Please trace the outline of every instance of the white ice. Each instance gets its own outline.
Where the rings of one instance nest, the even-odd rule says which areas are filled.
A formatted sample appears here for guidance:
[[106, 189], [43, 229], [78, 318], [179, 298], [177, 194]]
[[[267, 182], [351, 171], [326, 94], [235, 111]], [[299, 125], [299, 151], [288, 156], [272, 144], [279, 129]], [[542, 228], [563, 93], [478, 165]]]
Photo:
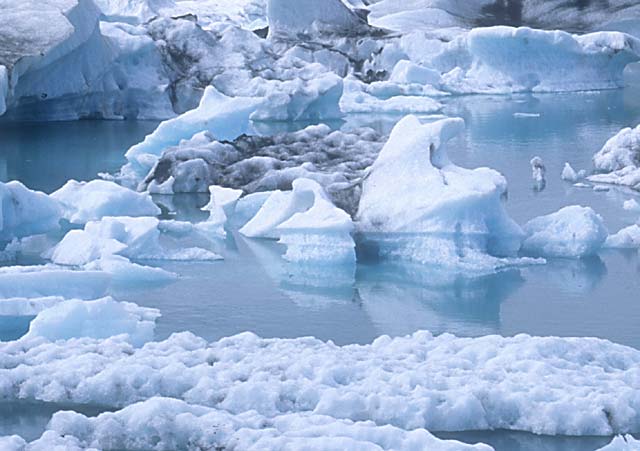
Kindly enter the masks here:
[[16, 238], [21, 238], [46, 233], [58, 229], [61, 216], [61, 208], [57, 201], [40, 192], [30, 190], [17, 180], [6, 183], [0, 183], [0, 242], [8, 242]]
[[573, 183], [575, 183], [585, 178], [586, 174], [585, 170], [576, 171], [567, 161], [563, 168], [561, 175], [562, 180]]
[[603, 245], [608, 236], [608, 232], [601, 216], [595, 213], [590, 207], [574, 206], [567, 206], [556, 212], [548, 215], [535, 218], [525, 224], [524, 230], [526, 234], [522, 247], [523, 251], [530, 255], [542, 257], [578, 258], [596, 254]]
[[612, 248], [631, 249], [635, 248], [640, 249], [640, 225], [634, 224], [620, 230], [616, 233], [608, 237], [603, 247]]
[[600, 151], [594, 155], [593, 160], [595, 170], [600, 173], [588, 177], [589, 180], [596, 182], [609, 183], [628, 186], [636, 189], [640, 189], [640, 125], [635, 128], [627, 128], [623, 129], [607, 141]]
[[122, 335], [127, 335], [126, 340], [137, 346], [141, 346], [145, 342], [153, 340], [156, 319], [161, 315], [157, 309], [140, 307], [132, 303], [118, 302], [109, 297], [91, 301], [77, 300], [66, 300], [40, 312], [31, 323], [25, 339], [40, 337], [49, 341], [66, 340], [85, 337], [99, 339]]
[[138, 193], [113, 182], [104, 180], [93, 180], [89, 182], [78, 182], [70, 179], [63, 187], [51, 194], [51, 198], [57, 200], [62, 206], [64, 211], [63, 216], [73, 224], [84, 224], [90, 221], [95, 221], [107, 216], [154, 216], [160, 214], [160, 210], [147, 193]]
[[446, 334], [435, 337], [427, 332], [398, 338], [380, 337], [369, 345], [340, 346], [312, 338], [282, 339], [261, 339], [250, 332], [209, 343], [189, 333], [175, 334], [164, 342], [148, 343], [138, 350], [119, 338], [100, 340], [85, 338], [52, 343], [30, 337], [0, 344], [0, 395], [5, 400], [61, 402], [121, 407], [161, 395], [225, 411], [238, 419], [256, 413], [274, 421], [282, 415], [306, 412], [339, 420], [370, 421], [407, 430], [419, 428], [443, 431], [506, 429], [553, 435], [608, 435], [640, 431], [640, 351], [596, 338], [532, 337], [528, 336], [461, 338]]
[[329, 198], [323, 188], [315, 181], [302, 178], [294, 181], [292, 192], [275, 191], [269, 196], [255, 216], [240, 229], [240, 233], [250, 238], [269, 238], [278, 239], [288, 247], [284, 259], [297, 262], [336, 263], [355, 263], [355, 245], [351, 235], [354, 228], [351, 218], [346, 212], [336, 207]]
[[[396, 124], [387, 142], [364, 179], [357, 219], [357, 230], [369, 234], [373, 240], [378, 241], [382, 255], [453, 267], [467, 264], [476, 267], [494, 267], [506, 263], [495, 257], [514, 256], [520, 248], [522, 230], [507, 214], [502, 203], [507, 187], [506, 179], [496, 171], [486, 168], [469, 170], [457, 166], [449, 160], [446, 150], [446, 143], [465, 129], [462, 119], [447, 119], [423, 125], [415, 116], [407, 116]], [[404, 236], [407, 243], [397, 242]]]

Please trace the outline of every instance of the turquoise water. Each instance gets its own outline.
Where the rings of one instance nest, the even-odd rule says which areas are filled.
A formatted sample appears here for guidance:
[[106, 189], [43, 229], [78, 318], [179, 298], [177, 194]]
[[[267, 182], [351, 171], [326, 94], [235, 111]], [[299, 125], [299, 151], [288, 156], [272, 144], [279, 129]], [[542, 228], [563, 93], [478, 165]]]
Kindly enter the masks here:
[[[281, 259], [282, 248], [275, 243], [242, 238], [233, 228], [222, 250], [224, 262], [157, 264], [182, 276], [173, 285], [117, 288], [113, 293], [118, 299], [159, 308], [163, 315], [157, 325], [157, 338], [164, 338], [176, 331], [189, 330], [210, 340], [249, 330], [265, 337], [314, 336], [341, 344], [369, 342], [380, 334], [403, 335], [421, 329], [467, 336], [526, 333], [536, 335], [597, 336], [640, 349], [640, 259], [637, 251], [603, 251], [600, 256], [582, 260], [552, 260], [546, 265], [523, 268], [472, 279], [444, 273], [433, 267], [383, 264], [359, 264], [354, 274], [342, 271], [301, 274]], [[638, 215], [624, 210], [621, 202], [640, 194], [616, 188], [603, 192], [577, 188], [559, 179], [565, 160], [578, 169], [589, 169], [592, 155], [620, 128], [640, 123], [640, 94], [624, 90], [593, 93], [526, 96], [472, 96], [447, 99], [444, 113], [465, 118], [468, 132], [449, 146], [452, 160], [465, 167], [490, 166], [503, 172], [509, 183], [508, 211], [520, 223], [570, 204], [589, 205], [602, 215], [611, 232], [636, 221]], [[45, 124], [0, 124], [0, 180], [19, 179], [32, 188], [51, 192], [70, 178], [90, 180], [100, 172], [115, 172], [122, 164], [124, 151], [156, 126], [152, 122], [88, 122]], [[500, 431], [452, 435], [462, 440], [491, 442], [498, 450], [592, 450], [610, 439], [546, 437]], [[12, 406], [11, 422], [0, 414], [0, 434], [25, 430], [37, 436], [56, 406]], [[176, 219], [200, 220], [205, 215], [198, 209], [209, 200], [203, 195], [180, 195], [171, 199], [158, 195], [157, 202], [177, 212]], [[547, 186], [543, 192], [533, 191], [529, 161], [535, 154], [542, 157], [547, 167]], [[387, 132], [398, 117], [350, 117], [342, 127], [366, 124]], [[0, 339], [16, 338], [28, 327], [28, 319], [0, 321]], [[537, 113], [539, 117], [516, 117], [513, 113]]]

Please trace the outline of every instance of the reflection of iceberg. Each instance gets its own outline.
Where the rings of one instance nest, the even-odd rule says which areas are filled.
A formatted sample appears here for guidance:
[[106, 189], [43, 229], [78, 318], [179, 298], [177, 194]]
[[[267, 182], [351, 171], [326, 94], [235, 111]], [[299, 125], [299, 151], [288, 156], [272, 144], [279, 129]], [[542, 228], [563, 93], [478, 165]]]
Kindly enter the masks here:
[[455, 273], [444, 271], [436, 267], [428, 267], [411, 264], [384, 263], [373, 266], [363, 266], [358, 268], [356, 286], [364, 308], [378, 328], [379, 333], [391, 335], [404, 335], [419, 330], [429, 330], [434, 333], [449, 332], [461, 335], [481, 335], [500, 332], [500, 304], [524, 282], [518, 270], [512, 270], [470, 279]]
[[[587, 294], [592, 293], [602, 280], [607, 273], [607, 268], [603, 261], [597, 256], [578, 259], [557, 259], [549, 260], [543, 271], [544, 277], [548, 284], [552, 284], [561, 288], [564, 292], [572, 294]], [[530, 270], [535, 272], [538, 269], [532, 267]]]
[[304, 264], [289, 262], [282, 258], [283, 250], [282, 246], [272, 241], [238, 238], [243, 240], [260, 263], [270, 278], [274, 280], [279, 289], [298, 305], [312, 307], [317, 307], [329, 302], [351, 302], [354, 297], [354, 287], [355, 267], [351, 265], [322, 265]]

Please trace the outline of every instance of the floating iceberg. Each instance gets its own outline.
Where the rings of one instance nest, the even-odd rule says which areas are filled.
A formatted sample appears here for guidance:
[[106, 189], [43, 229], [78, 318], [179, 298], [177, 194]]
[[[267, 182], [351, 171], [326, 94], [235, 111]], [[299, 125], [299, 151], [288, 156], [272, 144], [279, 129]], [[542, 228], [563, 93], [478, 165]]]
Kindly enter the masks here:
[[461, 168], [450, 162], [445, 148], [446, 142], [463, 131], [465, 123], [460, 119], [447, 119], [424, 125], [414, 116], [407, 116], [395, 126], [388, 141], [365, 177], [357, 216], [357, 228], [377, 244], [381, 256], [405, 259], [454, 267], [466, 264], [488, 268], [499, 266], [507, 262], [495, 257], [513, 256], [518, 252], [523, 234], [521, 229], [507, 214], [502, 203], [507, 187], [505, 178], [493, 169], [481, 168], [472, 170]]
[[561, 175], [562, 180], [574, 183], [578, 182], [580, 180], [584, 179], [586, 175], [586, 171], [584, 170], [577, 171], [567, 162], [564, 166]]
[[65, 301], [64, 297], [56, 296], [50, 296], [46, 297], [24, 298], [23, 297], [11, 298], [4, 298], [0, 299], [0, 316], [34, 316], [46, 309]]
[[631, 249], [636, 248], [640, 249], [640, 225], [636, 224], [624, 228], [614, 234], [609, 236], [604, 244], [604, 247], [609, 248]]
[[607, 141], [601, 150], [594, 155], [593, 160], [595, 170], [602, 173], [587, 177], [590, 181], [602, 183], [609, 183], [628, 186], [640, 190], [640, 125], [635, 128], [625, 128]]
[[6, 183], [0, 183], [0, 244], [17, 238], [46, 233], [58, 229], [61, 216], [61, 207], [55, 200], [43, 193], [30, 190], [17, 180]]
[[326, 0], [322, 2], [317, 2], [313, 0], [268, 0], [267, 7], [267, 15], [269, 23], [269, 32], [271, 37], [278, 36], [288, 36], [297, 37], [306, 33], [321, 32], [356, 35], [364, 32], [368, 29], [365, 12], [361, 9], [356, 9], [346, 1], [340, 0]]
[[63, 216], [73, 224], [84, 224], [90, 221], [95, 221], [107, 216], [154, 216], [160, 214], [160, 210], [147, 193], [138, 193], [110, 181], [100, 180], [93, 180], [89, 182], [78, 182], [70, 179], [62, 188], [51, 194], [51, 198], [57, 200], [62, 206], [64, 211]]
[[254, 217], [240, 229], [240, 233], [248, 237], [257, 238], [275, 238], [288, 247], [284, 258], [290, 261], [311, 263], [355, 263], [355, 244], [351, 236], [354, 227], [350, 217], [346, 212], [336, 207], [319, 184], [311, 179], [298, 179], [293, 182], [293, 190], [289, 192], [277, 191], [271, 194]]
[[624, 209], [629, 211], [640, 212], [640, 203], [635, 199], [631, 199], [624, 201], [623, 206]]
[[524, 252], [531, 255], [543, 257], [553, 257], [578, 258], [596, 254], [604, 244], [608, 236], [608, 232], [601, 217], [589, 207], [573, 206], [567, 206], [552, 214], [535, 218], [525, 224], [524, 229], [526, 235], [522, 247]]
[[97, 5], [108, 20], [113, 21], [140, 23], [146, 22], [160, 14], [164, 10], [175, 8], [175, 3], [171, 0], [94, 0]]
[[45, 265], [41, 266], [13, 266], [0, 268], [0, 298], [35, 298], [57, 296], [69, 299], [73, 298], [84, 299], [95, 299], [105, 295], [112, 278], [108, 274], [96, 271], [77, 271], [52, 265]]
[[181, 140], [190, 138], [198, 132], [209, 131], [220, 140], [229, 140], [249, 131], [249, 116], [264, 101], [258, 98], [228, 97], [220, 93], [214, 87], [207, 87], [198, 107], [176, 118], [162, 122], [154, 132], [146, 137], [143, 142], [135, 145], [128, 150], [125, 156], [129, 162], [123, 169], [123, 176], [131, 175], [135, 179], [143, 178], [154, 166], [165, 149], [179, 144]]
[[68, 300], [60, 303], [39, 313], [31, 323], [26, 338], [40, 337], [50, 341], [65, 340], [85, 337], [101, 339], [126, 334], [131, 343], [139, 347], [145, 342], [153, 340], [155, 325], [155, 320], [161, 315], [157, 309], [140, 307], [132, 303], [118, 302], [109, 297], [92, 301]]
[[161, 395], [225, 411], [237, 419], [256, 413], [274, 421], [282, 415], [305, 412], [338, 420], [369, 421], [408, 430], [420, 428], [443, 431], [506, 429], [553, 435], [608, 435], [640, 431], [639, 351], [596, 338], [538, 338], [529, 336], [461, 338], [446, 334], [435, 337], [426, 331], [400, 338], [380, 337], [369, 345], [338, 346], [311, 338], [285, 339], [261, 339], [250, 332], [209, 343], [189, 333], [175, 334], [165, 341], [146, 344], [138, 350], [119, 338], [100, 340], [86, 338], [52, 342], [33, 337], [0, 344], [0, 396], [5, 400], [62, 402], [121, 407]]
[[222, 237], [226, 237], [226, 232], [224, 228], [228, 218], [233, 215], [238, 200], [243, 193], [242, 190], [237, 190], [213, 185], [209, 187], [210, 197], [210, 202], [201, 210], [209, 212], [209, 218], [205, 221], [197, 224], [196, 229], [207, 234]]
[[[155, 398], [132, 405], [116, 412], [103, 413], [93, 419], [74, 412], [60, 412], [55, 414], [45, 435], [29, 445], [35, 449], [53, 449], [54, 445], [73, 446], [79, 449], [91, 448], [146, 449], [240, 449], [250, 451], [285, 449], [303, 449], [312, 451], [343, 450], [392, 450], [425, 449], [432, 451], [489, 451], [493, 448], [486, 445], [469, 445], [451, 440], [440, 440], [423, 429], [407, 431], [391, 426], [379, 426], [371, 422], [354, 422], [311, 413], [299, 413], [285, 414], [270, 419], [254, 412], [241, 415], [234, 415], [222, 410], [204, 407], [169, 398]], [[13, 441], [24, 447], [27, 443], [14, 436]]]

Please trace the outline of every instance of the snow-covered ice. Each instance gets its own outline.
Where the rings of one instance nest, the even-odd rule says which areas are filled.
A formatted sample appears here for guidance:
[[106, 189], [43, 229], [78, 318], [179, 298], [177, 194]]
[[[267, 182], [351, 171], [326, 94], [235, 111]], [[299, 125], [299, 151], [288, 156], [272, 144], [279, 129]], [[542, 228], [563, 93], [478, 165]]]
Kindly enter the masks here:
[[[465, 128], [462, 119], [447, 119], [424, 125], [414, 116], [407, 116], [396, 124], [388, 141], [365, 177], [357, 217], [357, 228], [379, 243], [381, 255], [453, 267], [464, 265], [481, 267], [485, 270], [506, 264], [505, 260], [496, 257], [514, 256], [519, 250], [523, 232], [507, 214], [502, 201], [508, 187], [505, 178], [497, 172], [489, 168], [465, 169], [457, 166], [449, 160], [446, 149], [447, 141], [459, 134]], [[398, 240], [404, 236], [406, 243]]]
[[640, 189], [640, 125], [635, 128], [627, 128], [623, 129], [607, 141], [600, 151], [595, 154], [593, 158], [594, 167], [598, 173], [588, 177], [589, 181], [604, 183], [608, 183], [628, 186], [636, 189]]
[[30, 190], [17, 180], [6, 183], [0, 183], [0, 243], [10, 241], [16, 238], [21, 238], [46, 233], [58, 229], [62, 213], [60, 205], [53, 199], [43, 193]]
[[118, 302], [109, 297], [91, 301], [77, 300], [66, 300], [40, 312], [31, 323], [25, 339], [37, 337], [43, 338], [49, 341], [66, 340], [85, 337], [96, 338], [107, 338], [120, 335], [127, 335], [127, 340], [137, 346], [153, 339], [155, 327], [155, 320], [160, 316], [160, 312], [156, 309], [140, 307], [132, 303]]
[[531, 336], [459, 338], [446, 334], [435, 337], [427, 332], [417, 332], [410, 336], [398, 338], [381, 337], [369, 345], [338, 346], [311, 338], [285, 339], [260, 339], [251, 332], [209, 343], [188, 333], [176, 334], [164, 342], [148, 343], [138, 350], [118, 338], [99, 340], [86, 338], [52, 342], [29, 338], [0, 344], [0, 396], [6, 400], [64, 402], [121, 407], [159, 395], [222, 410], [239, 417], [254, 412], [274, 420], [282, 415], [305, 412], [353, 421], [371, 421], [404, 429], [451, 430], [502, 429], [528, 431], [541, 434], [600, 435], [639, 431], [640, 391], [640, 351], [596, 338], [536, 338]]
[[293, 262], [330, 264], [341, 263], [355, 263], [355, 244], [351, 235], [354, 229], [350, 215], [335, 206], [318, 183], [309, 179], [298, 179], [293, 182], [293, 190], [285, 192], [277, 191], [269, 196], [255, 216], [240, 229], [240, 233], [250, 238], [275, 238], [288, 247], [284, 258]]
[[574, 206], [567, 206], [556, 212], [548, 215], [535, 218], [528, 222], [523, 227], [526, 235], [522, 247], [523, 251], [527, 254], [542, 257], [553, 257], [578, 258], [596, 254], [603, 245], [608, 236], [608, 232], [601, 216], [594, 212], [590, 207]]
[[74, 180], [70, 180], [61, 188], [50, 195], [63, 206], [63, 217], [75, 224], [84, 224], [90, 221], [96, 221], [108, 216], [154, 216], [160, 214], [160, 210], [147, 193], [138, 193], [113, 182], [104, 180], [94, 180], [87, 182], [78, 182]]
[[65, 301], [64, 297], [56, 296], [50, 296], [46, 297], [22, 298], [21, 297], [13, 298], [4, 298], [0, 299], [0, 316], [34, 316], [46, 309]]
[[8, 266], [0, 268], [0, 298], [32, 298], [58, 296], [66, 298], [93, 299], [104, 296], [111, 281], [111, 277], [108, 274], [96, 271], [77, 271], [53, 265], [43, 265], [39, 266]]
[[616, 233], [608, 237], [604, 245], [606, 248], [618, 248], [622, 249], [629, 248], [636, 248], [640, 249], [640, 225], [634, 224], [620, 230]]

